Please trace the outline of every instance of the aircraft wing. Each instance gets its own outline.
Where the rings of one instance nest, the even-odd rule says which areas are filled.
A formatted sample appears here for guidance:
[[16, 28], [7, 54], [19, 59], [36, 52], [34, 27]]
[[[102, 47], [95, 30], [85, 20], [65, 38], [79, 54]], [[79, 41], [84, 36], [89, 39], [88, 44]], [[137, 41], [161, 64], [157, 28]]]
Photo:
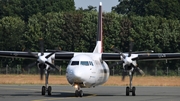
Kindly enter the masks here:
[[74, 57], [74, 52], [56, 52], [55, 54], [55, 58], [53, 59], [58, 60], [72, 60], [70, 59]]
[[[36, 59], [35, 57], [31, 55], [27, 52], [17, 51], [0, 51], [0, 57], [5, 57], [18, 58], [23, 58]], [[33, 52], [33, 54], [38, 55], [38, 52]]]
[[145, 54], [138, 54], [138, 55], [137, 59], [140, 60], [146, 61], [147, 59], [147, 61], [152, 60], [164, 60], [168, 59], [166, 60], [176, 59], [180, 59], [180, 53], [148, 53], [150, 54], [147, 53]]
[[[141, 53], [137, 54], [132, 54], [133, 59], [132, 57], [132, 59], [137, 60], [147, 61], [154, 60], [164, 60], [168, 59], [166, 60], [176, 59], [180, 59], [180, 53]], [[109, 61], [121, 61], [121, 57], [119, 56], [122, 56], [118, 53], [102, 53], [102, 60]], [[125, 53], [126, 57], [127, 56], [129, 55]]]
[[[22, 58], [33, 59], [37, 59], [35, 57], [27, 52], [17, 51], [0, 51], [0, 57], [4, 57], [17, 58]], [[74, 53], [72, 52], [56, 52], [54, 56], [54, 59], [59, 60], [70, 60], [74, 55]], [[36, 55], [40, 54], [40, 52], [32, 52], [32, 54]], [[45, 52], [45, 54], [49, 54], [52, 52]]]
[[[142, 60], [142, 61], [157, 60], [164, 60], [169, 59], [167, 60], [174, 59], [180, 59], [180, 53], [141, 53], [137, 54], [132, 54], [133, 59]], [[0, 57], [4, 57], [17, 58], [23, 58], [32, 59], [36, 59], [36, 58], [27, 52], [17, 51], [0, 51]], [[102, 60], [107, 61], [121, 61], [121, 55], [118, 53], [101, 53], [101, 56]], [[57, 60], [69, 60], [74, 57], [75, 52], [56, 52], [54, 55], [54, 59]], [[31, 52], [35, 55], [37, 55], [40, 53], [36, 52]], [[129, 54], [125, 53], [123, 54], [127, 55]], [[48, 53], [50, 54], [50, 52], [45, 52]], [[83, 54], [82, 52], [81, 54]]]

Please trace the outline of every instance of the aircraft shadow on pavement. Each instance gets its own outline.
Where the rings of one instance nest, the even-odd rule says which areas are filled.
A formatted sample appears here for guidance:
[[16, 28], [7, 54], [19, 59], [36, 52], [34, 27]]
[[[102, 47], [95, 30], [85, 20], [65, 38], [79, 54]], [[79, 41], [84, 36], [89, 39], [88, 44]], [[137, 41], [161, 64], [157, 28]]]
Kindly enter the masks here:
[[[39, 96], [52, 97], [75, 97], [75, 94], [72, 92], [52, 92], [52, 96], [51, 94], [50, 96], [46, 94], [47, 95], [41, 95], [41, 92], [37, 91], [39, 92], [30, 92], [32, 93], [26, 92], [18, 92], [8, 93], [0, 94], [0, 98], [1, 97], [5, 96], [3, 97], [8, 96], [15, 96], [19, 97], [23, 96], [21, 97], [28, 96], [33, 96], [31, 97], [35, 96]], [[89, 94], [85, 93], [83, 97], [93, 96], [93, 94]]]
[[[18, 93], [20, 92], [13, 94], [11, 93], [7, 94], [3, 93], [5, 94], [0, 94], [0, 97], [5, 96], [42, 96], [41, 93], [42, 92], [31, 92], [33, 93], [25, 92]], [[43, 96], [47, 97], [75, 97], [75, 94], [72, 92], [52, 92], [52, 95], [50, 96], [46, 94], [46, 95]], [[134, 97], [138, 96], [136, 97], [150, 97], [148, 96], [157, 97], [159, 96], [162, 97], [164, 96], [165, 97], [169, 96], [170, 97], [180, 97], [180, 95], [178, 94], [175, 95], [169, 94], [170, 95], [166, 94], [146, 94], [140, 95], [142, 94], [138, 94]], [[96, 94], [84, 93], [83, 97], [99, 96], [126, 96], [123, 92], [123, 94]], [[129, 95], [129, 96], [126, 97], [129, 97], [133, 95]]]
[[20, 96], [18, 97], [23, 96], [40, 96], [36, 93], [41, 93], [39, 92], [31, 92], [33, 93], [25, 92], [15, 92], [11, 93], [8, 93], [0, 94], [0, 96]]
[[[46, 97], [75, 97], [75, 94], [72, 92], [53, 92], [51, 96], [46, 95]], [[123, 95], [119, 95], [115, 94], [117, 95], [109, 94], [96, 94], [84, 93], [83, 97], [97, 96], [126, 96], [122, 94]]]
[[[52, 92], [52, 95], [48, 96], [49, 95], [44, 95], [47, 97], [75, 97], [75, 94], [72, 92]], [[93, 94], [90, 94], [84, 93], [83, 97], [93, 96]]]
[[[150, 97], [148, 96], [154, 97], [152, 96], [156, 97], [160, 96], [158, 97], [164, 97], [162, 96], [167, 97], [167, 96], [172, 97], [180, 97], [180, 95], [176, 94], [178, 95], [173, 95], [169, 94], [171, 95], [163, 94], [165, 95], [161, 94], [156, 94], [158, 95], [154, 94], [153, 95], [151, 94], [147, 95], [149, 94], [145, 95], [146, 94], [142, 95], [139, 95], [141, 94], [134, 96], [131, 95], [131, 94], [128, 96], [127, 96], [123, 93], [124, 94], [96, 94], [84, 93], [83, 97], [99, 96], [117, 96], [131, 97], [132, 96], [133, 97], [137, 97], [135, 96], [140, 97], [147, 97], [145, 96]], [[45, 95], [47, 97], [75, 97], [75, 94], [70, 92], [53, 92], [51, 96]]]

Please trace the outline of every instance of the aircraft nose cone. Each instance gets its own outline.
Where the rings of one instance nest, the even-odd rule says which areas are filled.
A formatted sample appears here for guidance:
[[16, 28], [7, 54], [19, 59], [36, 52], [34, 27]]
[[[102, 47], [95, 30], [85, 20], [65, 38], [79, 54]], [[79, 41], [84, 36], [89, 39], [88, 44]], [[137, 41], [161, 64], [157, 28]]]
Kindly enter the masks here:
[[73, 71], [74, 79], [77, 81], [81, 81], [82, 75], [82, 71], [77, 69], [74, 69]]
[[80, 77], [81, 76], [81, 72], [77, 70], [74, 70], [73, 73], [75, 77]]

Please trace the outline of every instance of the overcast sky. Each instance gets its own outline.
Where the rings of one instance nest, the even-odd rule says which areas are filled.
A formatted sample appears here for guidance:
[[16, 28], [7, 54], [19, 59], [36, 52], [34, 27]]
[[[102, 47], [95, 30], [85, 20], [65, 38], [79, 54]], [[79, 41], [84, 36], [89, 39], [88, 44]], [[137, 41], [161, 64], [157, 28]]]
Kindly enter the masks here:
[[100, 2], [102, 2], [103, 11], [107, 12], [111, 12], [111, 8], [114, 6], [115, 6], [119, 3], [118, 0], [74, 0], [75, 2], [76, 9], [80, 7], [85, 8], [86, 8], [90, 5], [94, 6], [98, 8]]

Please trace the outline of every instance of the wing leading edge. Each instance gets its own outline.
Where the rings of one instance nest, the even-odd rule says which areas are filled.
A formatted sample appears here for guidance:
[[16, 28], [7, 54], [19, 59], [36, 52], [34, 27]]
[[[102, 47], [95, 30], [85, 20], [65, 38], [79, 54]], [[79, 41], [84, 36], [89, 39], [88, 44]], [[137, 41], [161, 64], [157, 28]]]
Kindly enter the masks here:
[[[17, 51], [0, 51], [0, 57], [4, 57], [15, 58], [21, 58], [32, 59], [36, 59], [36, 58], [27, 52]], [[55, 54], [53, 58], [52, 56], [53, 59], [58, 60], [70, 60], [74, 55], [74, 53], [72, 52], [55, 52], [57, 53], [53, 53]], [[37, 52], [31, 52], [35, 55], [37, 55], [41, 53], [39, 52], [40, 53]], [[51, 53], [49, 52], [44, 52], [49, 54]]]
[[180, 53], [151, 53], [149, 54], [139, 54], [137, 59], [140, 60], [148, 60], [146, 61], [153, 60], [164, 60], [168, 59], [169, 60], [176, 59], [180, 59]]
[[[24, 58], [35, 59], [35, 57], [31, 55], [27, 52], [17, 51], [0, 51], [0, 57], [5, 57], [18, 58]], [[33, 52], [33, 54], [38, 55], [38, 52]]]
[[[143, 61], [158, 60], [167, 60], [165, 59], [169, 60], [176, 59], [180, 59], [180, 53], [141, 53], [137, 54], [132, 54], [133, 57], [134, 55], [134, 59], [142, 60]], [[102, 60], [107, 61], [117, 61], [121, 60], [121, 57], [119, 53], [102, 53]], [[125, 53], [126, 57], [128, 54]]]
[[[180, 53], [142, 53], [138, 54], [133, 54], [131, 55], [135, 57], [133, 58], [144, 61], [157, 60], [164, 60], [169, 59], [167, 60], [176, 59], [180, 59]], [[32, 59], [36, 59], [35, 57], [31, 55], [27, 52], [17, 51], [0, 51], [0, 57], [4, 57], [17, 58], [23, 58]], [[121, 59], [121, 55], [118, 53], [98, 53], [101, 54], [101, 59], [105, 61], [120, 61]], [[71, 60], [71, 58], [73, 58], [75, 53], [73, 52], [56, 52], [53, 59], [58, 60]], [[38, 52], [33, 52], [33, 54], [38, 55]], [[80, 53], [83, 54], [87, 54], [85, 53]], [[125, 55], [128, 55], [126, 52]]]

